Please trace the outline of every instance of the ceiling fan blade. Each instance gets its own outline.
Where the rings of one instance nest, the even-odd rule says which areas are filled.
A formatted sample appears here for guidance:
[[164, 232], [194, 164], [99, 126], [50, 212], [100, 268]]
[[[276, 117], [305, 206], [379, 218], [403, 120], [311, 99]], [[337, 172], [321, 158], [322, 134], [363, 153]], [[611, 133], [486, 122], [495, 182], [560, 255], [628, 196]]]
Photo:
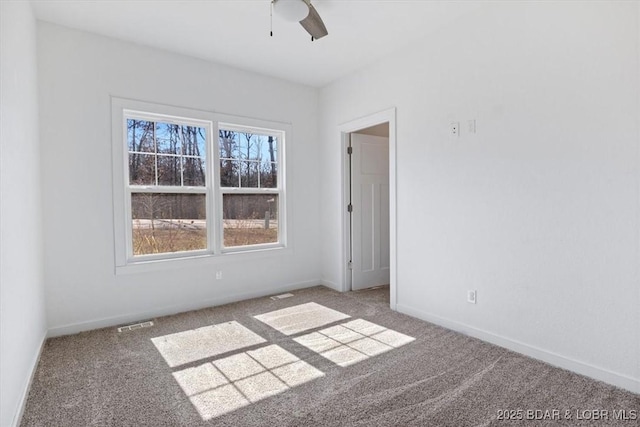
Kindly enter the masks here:
[[319, 39], [329, 34], [323, 22], [318, 13], [314, 7], [310, 2], [307, 2], [309, 7], [309, 12], [308, 16], [304, 19], [299, 22], [305, 30], [315, 39]]

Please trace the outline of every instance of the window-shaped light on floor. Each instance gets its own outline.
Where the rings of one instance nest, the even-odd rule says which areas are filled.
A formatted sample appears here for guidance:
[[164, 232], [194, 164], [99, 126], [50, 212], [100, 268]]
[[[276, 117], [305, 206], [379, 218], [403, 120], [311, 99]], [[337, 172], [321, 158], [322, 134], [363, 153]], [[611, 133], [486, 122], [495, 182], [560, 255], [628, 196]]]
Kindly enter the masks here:
[[236, 354], [194, 367], [175, 372], [173, 376], [203, 419], [208, 420], [286, 391], [291, 388], [324, 376], [322, 372], [277, 345], [271, 345], [261, 348]]
[[230, 322], [223, 323], [153, 338], [151, 340], [170, 367], [174, 367], [255, 345], [265, 343], [266, 340], [234, 320]]
[[348, 315], [313, 302], [308, 303], [282, 309], [254, 316], [258, 320], [286, 335], [292, 335], [343, 320], [351, 317]]
[[362, 319], [358, 319], [295, 338], [295, 341], [340, 366], [345, 367], [405, 345], [416, 339], [409, 336]]

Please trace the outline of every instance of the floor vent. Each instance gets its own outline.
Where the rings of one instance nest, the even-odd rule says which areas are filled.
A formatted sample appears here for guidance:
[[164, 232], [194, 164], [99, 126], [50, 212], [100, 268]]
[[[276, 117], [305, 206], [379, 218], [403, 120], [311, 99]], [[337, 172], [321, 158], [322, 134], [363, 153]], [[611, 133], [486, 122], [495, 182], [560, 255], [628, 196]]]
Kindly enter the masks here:
[[133, 324], [120, 327], [117, 328], [118, 332], [123, 332], [130, 331], [138, 329], [150, 327], [154, 325], [152, 321], [147, 321], [134, 324]]
[[278, 300], [293, 297], [294, 295], [290, 293], [287, 293], [283, 294], [269, 297], [273, 300]]

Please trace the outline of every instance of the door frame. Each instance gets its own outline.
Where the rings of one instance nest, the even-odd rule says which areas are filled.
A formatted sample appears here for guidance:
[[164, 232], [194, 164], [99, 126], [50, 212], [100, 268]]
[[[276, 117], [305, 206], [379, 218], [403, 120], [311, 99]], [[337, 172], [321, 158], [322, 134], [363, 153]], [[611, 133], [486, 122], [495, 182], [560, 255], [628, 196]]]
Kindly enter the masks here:
[[343, 245], [342, 252], [342, 261], [343, 279], [342, 292], [351, 291], [352, 277], [349, 261], [351, 256], [350, 249], [350, 237], [351, 229], [350, 216], [348, 212], [348, 207], [350, 195], [350, 178], [349, 157], [347, 150], [350, 143], [350, 134], [357, 131], [379, 124], [388, 122], [389, 126], [389, 222], [390, 234], [389, 238], [390, 252], [390, 308], [396, 311], [397, 299], [397, 218], [396, 205], [397, 196], [396, 185], [397, 180], [396, 159], [397, 144], [396, 139], [396, 107], [388, 109], [349, 121], [340, 125], [342, 174], [342, 228], [341, 232]]

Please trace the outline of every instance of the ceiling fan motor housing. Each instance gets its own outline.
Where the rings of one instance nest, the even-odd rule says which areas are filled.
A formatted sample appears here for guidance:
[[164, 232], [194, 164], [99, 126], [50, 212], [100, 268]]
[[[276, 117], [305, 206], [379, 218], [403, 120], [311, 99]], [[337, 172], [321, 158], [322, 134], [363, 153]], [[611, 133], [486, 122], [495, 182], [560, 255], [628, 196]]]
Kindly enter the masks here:
[[315, 8], [309, 0], [273, 0], [272, 5], [276, 14], [289, 21], [298, 21], [302, 26], [311, 36], [311, 40], [319, 39], [329, 34], [326, 27], [320, 16]]

